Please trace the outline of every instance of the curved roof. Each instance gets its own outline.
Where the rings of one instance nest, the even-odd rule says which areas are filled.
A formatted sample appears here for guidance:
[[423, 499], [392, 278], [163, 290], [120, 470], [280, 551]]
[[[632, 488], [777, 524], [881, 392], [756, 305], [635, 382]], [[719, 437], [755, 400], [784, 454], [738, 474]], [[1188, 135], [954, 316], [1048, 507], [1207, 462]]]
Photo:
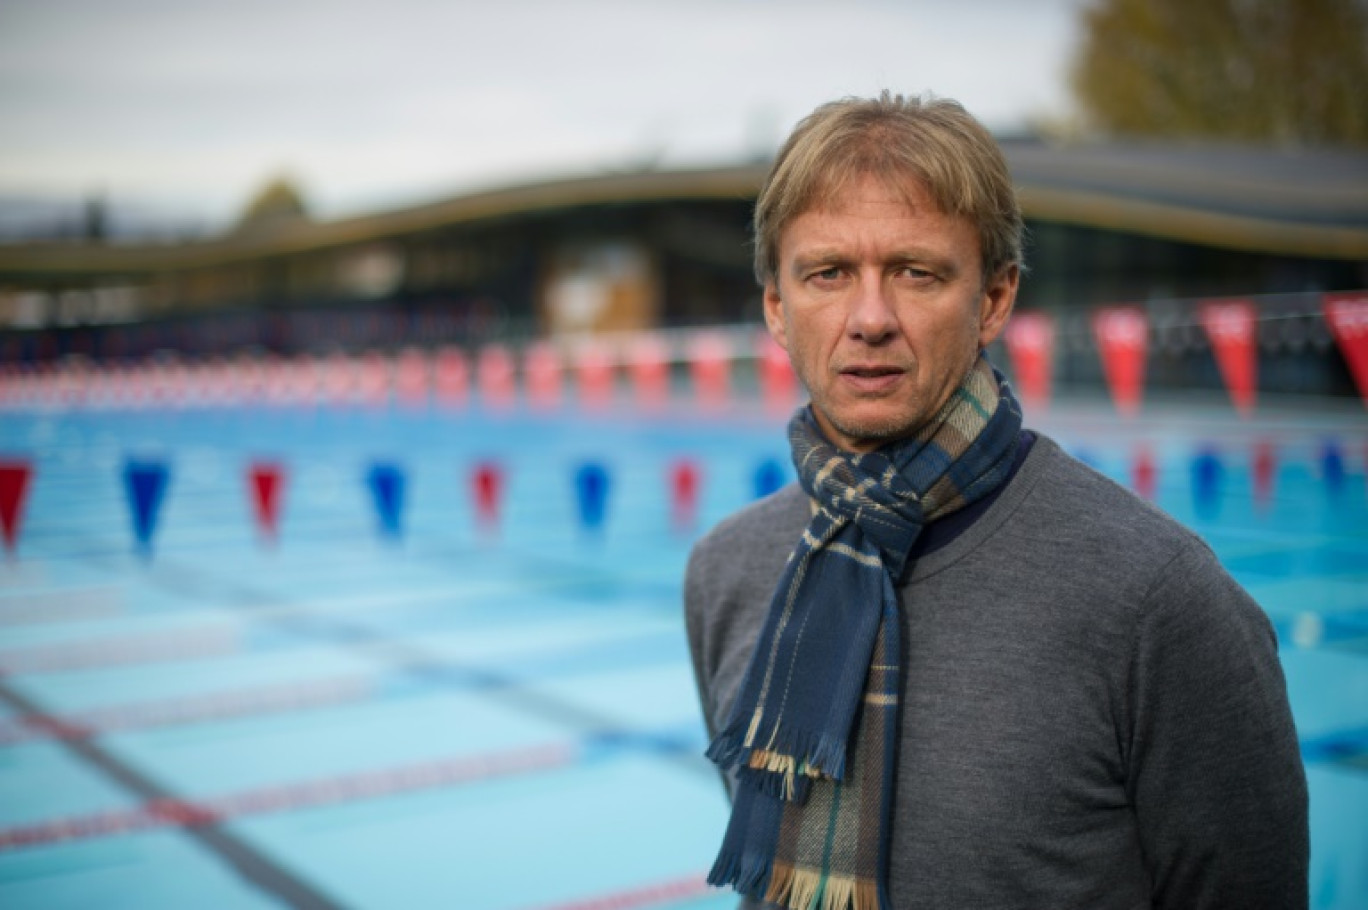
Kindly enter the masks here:
[[[1142, 234], [1179, 241], [1248, 251], [1327, 259], [1368, 259], [1368, 154], [1320, 150], [1296, 152], [1205, 146], [1142, 145], [1050, 145], [1034, 140], [1005, 140], [1003, 144], [1027, 218]], [[584, 206], [694, 199], [753, 200], [768, 164], [760, 163], [701, 170], [647, 171], [552, 180], [473, 193], [423, 205], [323, 223], [293, 222], [193, 243], [154, 246], [36, 245], [0, 246], [0, 272], [89, 273], [170, 269], [224, 264], [406, 235], [448, 226]]]
[[764, 165], [703, 170], [614, 174], [556, 180], [484, 191], [423, 205], [327, 222], [297, 221], [190, 243], [140, 246], [55, 244], [0, 246], [0, 271], [61, 271], [94, 273], [115, 270], [135, 271], [164, 268], [192, 268], [302, 252], [417, 233], [441, 227], [591, 205], [696, 199], [729, 199], [741, 201], [753, 198], [763, 177]]
[[1028, 217], [1138, 233], [1218, 247], [1319, 258], [1368, 259], [1368, 153], [1333, 150], [1280, 150], [1202, 145], [1163, 145], [1153, 144], [1052, 146], [1037, 142], [1006, 143], [1004, 147]]

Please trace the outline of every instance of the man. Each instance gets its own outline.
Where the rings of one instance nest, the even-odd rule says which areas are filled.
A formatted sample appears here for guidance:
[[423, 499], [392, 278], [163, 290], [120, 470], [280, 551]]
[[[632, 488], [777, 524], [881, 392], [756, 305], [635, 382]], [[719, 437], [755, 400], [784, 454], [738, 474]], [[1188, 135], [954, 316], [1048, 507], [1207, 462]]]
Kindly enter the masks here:
[[710, 881], [748, 894], [745, 906], [889, 908], [1294, 908], [1307, 906], [1306, 784], [1270, 622], [1195, 535], [1022, 426], [1010, 389], [982, 356], [1010, 316], [1021, 272], [1021, 219], [1003, 156], [987, 132], [955, 102], [879, 98], [828, 103], [801, 123], [781, 150], [756, 204], [756, 265], [769, 332], [785, 348], [812, 401], [791, 420], [789, 434], [800, 480], [723, 522], [695, 547], [684, 582], [690, 642], [714, 759], [724, 769], [734, 808]]

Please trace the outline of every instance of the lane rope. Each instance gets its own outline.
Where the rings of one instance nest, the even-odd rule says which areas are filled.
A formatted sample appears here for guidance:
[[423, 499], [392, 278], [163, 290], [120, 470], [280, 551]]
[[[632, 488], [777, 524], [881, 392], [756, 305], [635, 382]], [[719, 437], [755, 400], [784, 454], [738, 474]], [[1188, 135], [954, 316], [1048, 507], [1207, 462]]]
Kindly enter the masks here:
[[95, 668], [119, 664], [175, 660], [224, 654], [240, 648], [240, 630], [234, 626], [216, 625], [204, 628], [95, 639], [0, 651], [0, 675], [53, 672]]
[[537, 747], [467, 756], [459, 756], [388, 768], [255, 789], [204, 800], [164, 799], [150, 800], [137, 807], [72, 816], [0, 829], [0, 852], [39, 845], [158, 829], [212, 825], [242, 817], [333, 805], [423, 790], [449, 787], [556, 769], [576, 761], [581, 751], [575, 744], [553, 743]]
[[116, 705], [79, 712], [43, 715], [0, 722], [0, 746], [10, 746], [37, 739], [71, 739], [118, 732], [320, 707], [365, 699], [373, 693], [373, 676], [353, 674], [287, 684], [225, 690], [199, 696]]

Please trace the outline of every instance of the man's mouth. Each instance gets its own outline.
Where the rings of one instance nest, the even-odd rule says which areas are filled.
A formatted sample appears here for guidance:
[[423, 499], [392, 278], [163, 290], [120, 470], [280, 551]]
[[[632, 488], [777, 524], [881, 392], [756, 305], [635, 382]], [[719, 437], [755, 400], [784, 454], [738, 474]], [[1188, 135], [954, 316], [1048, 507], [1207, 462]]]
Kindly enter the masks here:
[[888, 391], [896, 386], [907, 371], [896, 366], [880, 365], [854, 365], [841, 368], [839, 372], [840, 377], [849, 387], [864, 393], [879, 393]]

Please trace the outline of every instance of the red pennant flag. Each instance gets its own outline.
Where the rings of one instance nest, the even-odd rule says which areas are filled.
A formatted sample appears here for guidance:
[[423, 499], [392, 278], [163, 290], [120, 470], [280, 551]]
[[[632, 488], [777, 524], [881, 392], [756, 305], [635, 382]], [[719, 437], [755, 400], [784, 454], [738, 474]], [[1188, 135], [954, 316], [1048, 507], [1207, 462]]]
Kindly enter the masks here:
[[420, 349], [409, 347], [402, 350], [395, 359], [393, 365], [394, 389], [395, 396], [400, 403], [407, 407], [422, 407], [428, 399], [430, 372], [428, 358]]
[[1152, 451], [1146, 446], [1142, 445], [1137, 448], [1133, 465], [1132, 484], [1136, 493], [1144, 498], [1154, 500], [1157, 488], [1157, 467]]
[[684, 531], [692, 527], [696, 518], [699, 487], [699, 468], [692, 460], [681, 459], [672, 466], [670, 476], [670, 485], [673, 521], [676, 530]]
[[477, 379], [482, 402], [487, 406], [498, 409], [506, 409], [512, 406], [516, 395], [515, 370], [513, 357], [508, 348], [498, 344], [490, 344], [481, 349], [477, 363]]
[[1093, 328], [1109, 389], [1118, 411], [1125, 416], [1132, 416], [1138, 412], [1143, 394], [1148, 329], [1146, 313], [1141, 308], [1132, 306], [1102, 308], [1093, 314]]
[[590, 342], [578, 351], [576, 362], [580, 403], [589, 409], [600, 410], [610, 407], [613, 401], [615, 386], [615, 366], [610, 352], [601, 344]]
[[664, 341], [657, 336], [648, 334], [636, 338], [631, 345], [628, 361], [637, 404], [645, 410], [656, 410], [668, 403], [670, 391], [670, 374], [669, 351]]
[[324, 400], [332, 404], [345, 405], [354, 403], [359, 376], [355, 361], [344, 353], [335, 352], [319, 365], [321, 393]]
[[270, 462], [255, 462], [249, 468], [249, 485], [252, 498], [253, 514], [261, 534], [266, 541], [274, 543], [278, 535], [278, 526], [284, 481], [284, 470], [280, 465]]
[[1246, 417], [1252, 413], [1257, 389], [1257, 364], [1256, 311], [1254, 305], [1248, 300], [1205, 301], [1199, 308], [1199, 318], [1210, 340], [1220, 372], [1238, 412]]
[[[317, 367], [311, 358], [301, 354], [292, 360], [282, 361], [275, 369], [275, 384], [272, 388], [272, 401], [294, 405], [313, 404], [319, 400], [319, 376], [323, 374], [323, 368]], [[346, 382], [338, 378], [338, 389], [345, 389]]]
[[467, 402], [469, 391], [469, 371], [466, 355], [457, 347], [444, 347], [437, 353], [434, 361], [432, 378], [434, 394], [438, 402], [445, 406], [463, 406]]
[[771, 335], [764, 331], [757, 337], [757, 353], [759, 377], [763, 400], [771, 411], [786, 412], [794, 407], [797, 390], [796, 377], [787, 353]]
[[1034, 312], [1015, 313], [1008, 324], [1005, 339], [1014, 374], [1024, 403], [1028, 408], [1041, 409], [1048, 407], [1051, 395], [1053, 356], [1055, 328], [1053, 318], [1046, 313]]
[[1273, 443], [1268, 440], [1262, 440], [1256, 443], [1251, 469], [1254, 501], [1261, 508], [1266, 507], [1272, 499], [1276, 474], [1276, 451]]
[[549, 342], [541, 341], [530, 344], [524, 351], [524, 376], [528, 401], [531, 406], [540, 410], [553, 409], [560, 405], [562, 396], [562, 372], [559, 354]]
[[476, 466], [472, 479], [477, 516], [480, 524], [487, 532], [498, 527], [504, 482], [504, 474], [499, 465], [486, 461]]
[[7, 552], [13, 554], [16, 548], [27, 493], [33, 472], [31, 464], [26, 460], [0, 460], [0, 529]]
[[730, 390], [730, 366], [731, 354], [730, 345], [726, 337], [716, 332], [702, 332], [695, 336], [689, 346], [690, 367], [697, 402], [706, 407], [717, 407], [726, 402]]
[[356, 376], [355, 393], [358, 401], [368, 405], [379, 406], [388, 404], [391, 393], [391, 384], [390, 363], [388, 358], [376, 351], [368, 351], [352, 364]]
[[1365, 405], [1368, 406], [1368, 292], [1350, 292], [1346, 293], [1324, 294], [1323, 299], [1323, 308], [1326, 320], [1348, 366]]

